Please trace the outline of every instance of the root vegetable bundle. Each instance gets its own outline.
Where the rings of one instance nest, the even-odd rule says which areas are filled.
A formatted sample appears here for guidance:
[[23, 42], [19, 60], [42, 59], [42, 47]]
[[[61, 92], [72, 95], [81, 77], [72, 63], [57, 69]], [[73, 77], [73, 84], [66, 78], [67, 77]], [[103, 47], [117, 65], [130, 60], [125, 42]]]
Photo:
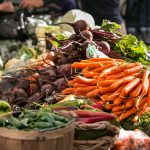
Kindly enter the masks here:
[[71, 76], [75, 73], [74, 69], [71, 69], [71, 64], [63, 64], [65, 65], [55, 66], [49, 66], [51, 65], [44, 67], [45, 66], [39, 67], [41, 65], [30, 65], [13, 73], [12, 74], [11, 72], [9, 76], [4, 75], [1, 82], [0, 83], [0, 95], [1, 99], [8, 101], [13, 108], [16, 106], [23, 107], [29, 107], [31, 106], [33, 102], [39, 103], [43, 103], [46, 101], [51, 103], [55, 101], [56, 94], [61, 92], [65, 87], [66, 89], [67, 82], [67, 78]]
[[84, 60], [77, 62], [73, 63], [72, 66], [74, 68], [78, 68], [82, 69], [81, 75], [76, 76], [73, 80], [69, 81], [70, 87], [62, 91], [63, 94], [72, 94], [85, 96], [94, 100], [102, 104], [105, 108], [105, 109], [110, 111], [118, 117], [118, 121], [121, 121], [129, 117], [134, 114], [138, 114], [139, 112], [147, 107], [150, 107], [150, 88], [149, 83], [150, 85], [149, 69], [144, 66], [140, 63], [136, 62], [137, 63], [128, 63], [123, 60], [119, 59], [103, 58], [90, 58], [92, 59]]

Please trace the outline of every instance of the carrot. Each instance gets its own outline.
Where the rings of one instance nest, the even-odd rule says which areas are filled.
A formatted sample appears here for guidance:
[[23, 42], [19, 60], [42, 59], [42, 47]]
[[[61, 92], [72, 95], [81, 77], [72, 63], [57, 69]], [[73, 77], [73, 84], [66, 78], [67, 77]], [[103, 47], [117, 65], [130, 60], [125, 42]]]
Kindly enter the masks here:
[[98, 85], [101, 86], [108, 86], [117, 80], [100, 80], [99, 82], [98, 80]]
[[147, 97], [142, 98], [140, 97], [136, 99], [136, 103], [135, 106], [138, 107], [143, 104], [147, 102]]
[[140, 72], [143, 67], [140, 63], [139, 65], [137, 65], [134, 67], [124, 70], [124, 73], [127, 75], [129, 75]]
[[115, 89], [121, 85], [129, 82], [133, 80], [135, 78], [132, 76], [127, 76], [122, 78], [117, 80], [116, 82], [112, 83], [110, 87], [113, 89]]
[[113, 62], [111, 61], [102, 61], [100, 62], [92, 62], [86, 65], [89, 67], [92, 68], [97, 68], [105, 65], [110, 64]]
[[99, 93], [100, 92], [99, 89], [96, 89], [92, 91], [87, 93], [86, 96], [89, 98], [95, 98]]
[[116, 105], [112, 104], [107, 104], [105, 107], [106, 110], [112, 110], [112, 108]]
[[130, 98], [126, 101], [125, 102], [125, 108], [127, 109], [135, 106], [135, 98]]
[[131, 91], [129, 95], [131, 96], [129, 97], [135, 97], [139, 96], [139, 95], [141, 91], [141, 84], [138, 85]]
[[127, 69], [140, 65], [142, 64], [138, 62], [134, 62], [136, 63], [128, 63], [127, 65]]
[[110, 74], [115, 74], [125, 71], [123, 70], [127, 68], [127, 63], [122, 63], [120, 66], [113, 70], [112, 70]]
[[74, 79], [69, 81], [68, 82], [69, 85], [74, 85]]
[[117, 65], [113, 62], [110, 63], [106, 65], [104, 65], [95, 69], [94, 69], [91, 71], [99, 73], [103, 70], [109, 68], [115, 65]]
[[79, 62], [85, 63], [89, 63], [91, 61], [89, 60], [82, 60]]
[[74, 95], [79, 96], [85, 96], [87, 94], [85, 93], [75, 91], [74, 94]]
[[113, 93], [106, 99], [108, 100], [114, 100], [121, 92], [124, 86], [125, 85], [121, 86]]
[[[138, 108], [136, 107], [134, 108], [132, 108], [124, 113], [118, 117], [118, 121], [120, 122], [134, 114], [138, 111]], [[144, 104], [139, 107], [141, 110], [143, 108], [145, 104]]]
[[138, 78], [142, 78], [143, 74], [142, 72], [137, 72], [139, 73], [132, 74], [134, 77]]
[[145, 107], [135, 115], [133, 119], [134, 122], [137, 122], [140, 116], [147, 111], [150, 111], [150, 107]]
[[78, 93], [87, 93], [92, 91], [96, 89], [98, 87], [96, 86], [89, 86], [87, 87], [86, 87], [82, 88], [84, 87], [77, 88], [74, 90]]
[[115, 105], [119, 105], [126, 99], [122, 97], [119, 97], [115, 99], [114, 102]]
[[90, 72], [84, 72], [83, 75], [84, 77], [89, 78], [93, 78], [95, 76], [99, 76], [99, 73], [97, 73], [92, 71], [88, 71]]
[[97, 82], [96, 79], [92, 79], [86, 78], [82, 76], [79, 75], [75, 77], [73, 81], [75, 82], [73, 83], [78, 83], [90, 85], [96, 85]]
[[123, 97], [128, 95], [130, 91], [140, 83], [140, 78], [136, 78], [134, 79], [128, 83], [128, 84], [123, 87], [125, 88], [123, 88], [120, 96], [122, 96]]
[[63, 94], [65, 95], [72, 94], [75, 92], [75, 88], [67, 88], [63, 90], [62, 93]]
[[77, 83], [74, 83], [73, 86], [74, 88], [83, 87], [87, 87], [89, 85]]
[[150, 106], [150, 76], [149, 79], [149, 84], [148, 91], [147, 104], [149, 108]]
[[108, 79], [121, 79], [122, 77], [126, 77], [125, 76], [124, 72], [120, 72], [120, 73], [112, 75], [109, 75], [105, 78]]
[[90, 58], [89, 61], [97, 62], [100, 61], [113, 61], [113, 59], [111, 58]]
[[120, 111], [125, 109], [125, 106], [123, 105], [117, 105], [119, 106], [115, 106], [112, 108], [112, 112], [115, 112]]
[[103, 100], [107, 100], [108, 98], [112, 93], [108, 93], [101, 96], [102, 101]]
[[105, 86], [107, 87], [99, 87], [99, 93], [103, 94], [104, 93], [110, 92], [114, 92], [115, 89], [113, 89], [109, 86]]
[[112, 113], [114, 114], [114, 115], [118, 117], [119, 116], [122, 114], [122, 111], [117, 111]]
[[149, 74], [149, 70], [147, 69], [146, 68], [143, 74], [141, 87], [142, 91], [141, 96], [143, 97], [147, 94], [149, 85], [149, 79], [148, 78]]
[[111, 73], [111, 71], [112, 71], [118, 67], [119, 66], [113, 66], [111, 67], [106, 69], [102, 71], [100, 75], [98, 76], [100, 77], [104, 77]]
[[70, 66], [73, 68], [81, 68], [82, 69], [87, 67], [89, 63], [76, 62], [75, 62]]

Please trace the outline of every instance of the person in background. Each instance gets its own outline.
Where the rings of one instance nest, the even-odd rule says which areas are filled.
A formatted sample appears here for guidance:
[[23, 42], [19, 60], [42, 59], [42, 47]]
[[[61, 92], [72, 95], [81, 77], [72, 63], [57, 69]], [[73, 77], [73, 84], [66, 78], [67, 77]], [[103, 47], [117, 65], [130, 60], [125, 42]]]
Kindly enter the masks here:
[[4, 2], [0, 0], [0, 12], [14, 12], [14, 10], [15, 10], [13, 5], [11, 1], [4, 1]]
[[89, 0], [81, 0], [82, 9], [87, 12], [91, 14], [94, 18], [97, 25], [101, 25], [103, 20], [103, 19], [107, 19], [113, 22], [115, 22], [121, 25], [121, 32], [124, 34], [126, 34], [126, 30], [123, 19], [122, 19], [119, 7], [119, 0], [93, 0], [95, 1]]
[[72, 9], [75, 9], [76, 7], [76, 2], [73, 0], [62, 0], [64, 1], [58, 0], [21, 0], [20, 5], [22, 8], [30, 8], [34, 7], [37, 8], [45, 6], [49, 4], [55, 4], [59, 6], [57, 7], [60, 7], [62, 13], [66, 13], [68, 11]]

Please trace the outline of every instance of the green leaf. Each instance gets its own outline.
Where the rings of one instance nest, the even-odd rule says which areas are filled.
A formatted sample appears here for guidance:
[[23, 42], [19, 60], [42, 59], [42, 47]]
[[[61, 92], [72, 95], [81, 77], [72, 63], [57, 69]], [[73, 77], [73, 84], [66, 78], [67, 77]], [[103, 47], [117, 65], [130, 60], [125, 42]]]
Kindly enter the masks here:
[[111, 32], [115, 32], [122, 27], [118, 24], [114, 22], [112, 22], [108, 20], [104, 19], [101, 26], [101, 29], [105, 31]]

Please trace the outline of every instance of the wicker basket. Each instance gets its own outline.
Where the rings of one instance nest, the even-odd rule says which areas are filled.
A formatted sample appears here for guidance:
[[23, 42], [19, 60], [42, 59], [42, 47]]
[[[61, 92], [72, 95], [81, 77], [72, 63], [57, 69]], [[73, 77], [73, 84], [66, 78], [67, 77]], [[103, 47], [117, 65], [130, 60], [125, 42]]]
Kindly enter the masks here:
[[98, 122], [90, 124], [86, 123], [76, 122], [76, 132], [78, 129], [79, 133], [80, 131], [84, 132], [82, 131], [88, 131], [92, 130], [90, 131], [106, 130], [111, 133], [113, 133], [112, 135], [114, 136], [106, 136], [100, 137], [96, 139], [92, 140], [76, 140], [75, 138], [74, 143], [74, 150], [107, 150], [111, 149], [114, 145], [117, 138], [119, 134], [119, 128], [115, 126], [110, 124], [109, 122], [105, 121], [100, 121], [102, 122]]

